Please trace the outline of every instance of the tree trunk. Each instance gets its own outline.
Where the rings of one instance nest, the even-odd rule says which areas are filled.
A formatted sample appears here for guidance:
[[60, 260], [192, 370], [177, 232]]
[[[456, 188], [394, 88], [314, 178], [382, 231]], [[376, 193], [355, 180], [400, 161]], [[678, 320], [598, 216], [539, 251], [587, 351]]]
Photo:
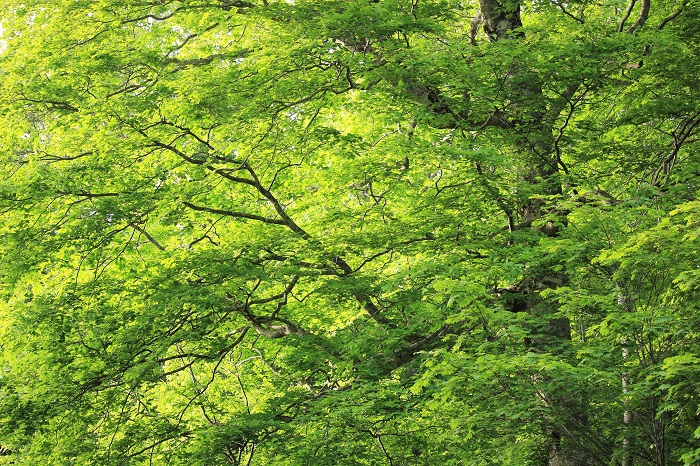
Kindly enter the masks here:
[[507, 0], [503, 1], [495, 0], [481, 0], [480, 5], [483, 22], [484, 31], [491, 42], [505, 39], [522, 37], [522, 32], [518, 30], [523, 26], [520, 17], [520, 4], [518, 0]]
[[[541, 84], [535, 75], [530, 79], [519, 76], [517, 87], [510, 90], [514, 95], [525, 96], [534, 105], [523, 113], [524, 109], [516, 108], [512, 123], [524, 133], [519, 135], [523, 151], [530, 151], [534, 148], [538, 153], [521, 179], [527, 183], [538, 186], [538, 192], [545, 196], [561, 194], [561, 185], [552, 178], [559, 170], [558, 157], [555, 153], [552, 126], [559, 112], [556, 108], [550, 109], [549, 116], [540, 102]], [[484, 31], [490, 41], [515, 40], [524, 38], [520, 16], [520, 0], [481, 0], [480, 5]], [[566, 439], [574, 430], [554, 428], [549, 431], [549, 440], [546, 449], [548, 466], [582, 466], [590, 463], [581, 452], [574, 448], [577, 439]], [[567, 318], [549, 318], [544, 327], [536, 332], [545, 337], [527, 343], [534, 351], [555, 352], [560, 343], [571, 339], [571, 325]], [[583, 411], [575, 408], [581, 403], [576, 395], [555, 393], [542, 393], [543, 402], [554, 407], [553, 412], [565, 407], [575, 407], [567, 411], [577, 418], [572, 422], [580, 426], [586, 426], [586, 420], [580, 418]], [[542, 217], [543, 201], [539, 198], [531, 198], [518, 211], [522, 225], [531, 225]], [[525, 311], [535, 315], [539, 314], [545, 317], [552, 312], [546, 302], [532, 298], [527, 304]], [[547, 271], [537, 271], [533, 277], [528, 277], [534, 292], [549, 283]], [[549, 236], [556, 236], [559, 230], [553, 225], [540, 229]], [[556, 281], [566, 283], [568, 279], [559, 274]]]

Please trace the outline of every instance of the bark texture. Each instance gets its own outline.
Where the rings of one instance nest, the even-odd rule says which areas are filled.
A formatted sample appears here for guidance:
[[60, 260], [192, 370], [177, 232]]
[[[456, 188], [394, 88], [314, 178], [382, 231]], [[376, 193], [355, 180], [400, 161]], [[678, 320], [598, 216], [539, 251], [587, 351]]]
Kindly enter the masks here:
[[481, 0], [480, 5], [484, 31], [491, 42], [492, 41], [522, 37], [522, 32], [518, 29], [522, 27], [520, 15], [520, 2], [516, 0], [508, 0], [504, 1], [494, 0]]

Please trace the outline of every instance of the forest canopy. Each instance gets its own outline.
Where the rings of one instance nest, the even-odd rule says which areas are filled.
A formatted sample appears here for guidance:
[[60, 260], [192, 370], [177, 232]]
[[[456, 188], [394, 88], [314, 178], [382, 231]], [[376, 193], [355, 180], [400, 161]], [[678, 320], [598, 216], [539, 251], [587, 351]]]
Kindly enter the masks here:
[[700, 463], [700, 144], [700, 5], [697, 0], [250, 0], [3, 0], [0, 4], [0, 166], [0, 464], [43, 465], [621, 465], [692, 465]]

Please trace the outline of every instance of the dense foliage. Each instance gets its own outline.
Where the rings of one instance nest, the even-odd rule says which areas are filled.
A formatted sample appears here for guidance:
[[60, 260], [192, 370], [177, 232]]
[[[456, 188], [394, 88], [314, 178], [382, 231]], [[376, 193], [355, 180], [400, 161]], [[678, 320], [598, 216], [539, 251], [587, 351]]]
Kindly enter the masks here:
[[480, 0], [3, 0], [0, 60], [0, 213], [0, 464], [72, 465], [153, 464], [186, 465], [690, 465], [700, 463], [700, 167], [698, 137], [700, 122], [700, 11], [697, 0], [565, 1]]

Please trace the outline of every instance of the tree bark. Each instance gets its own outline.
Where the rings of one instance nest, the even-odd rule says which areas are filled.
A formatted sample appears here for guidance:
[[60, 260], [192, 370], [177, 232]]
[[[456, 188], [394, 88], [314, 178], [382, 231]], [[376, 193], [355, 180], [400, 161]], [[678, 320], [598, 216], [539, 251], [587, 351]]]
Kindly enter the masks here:
[[520, 2], [517, 0], [506, 0], [502, 1], [496, 0], [481, 0], [480, 5], [484, 31], [490, 41], [498, 41], [504, 39], [511, 39], [523, 37], [523, 33], [519, 30], [522, 26], [520, 15]]

